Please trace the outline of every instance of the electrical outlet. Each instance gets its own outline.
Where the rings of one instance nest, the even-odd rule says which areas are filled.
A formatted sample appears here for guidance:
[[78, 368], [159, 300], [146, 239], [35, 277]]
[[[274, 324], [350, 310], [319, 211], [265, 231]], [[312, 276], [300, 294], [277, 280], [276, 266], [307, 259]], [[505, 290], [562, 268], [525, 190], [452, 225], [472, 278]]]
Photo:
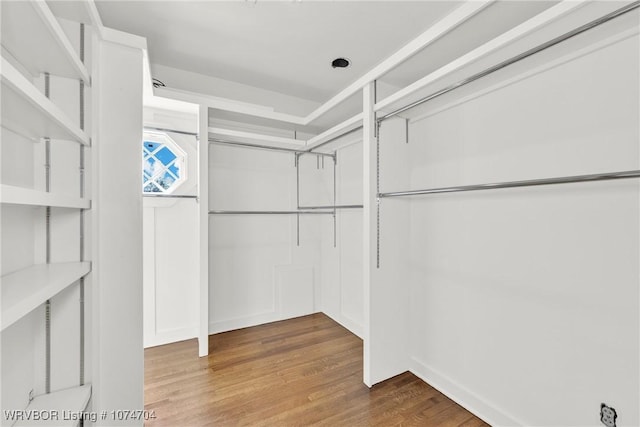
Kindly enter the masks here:
[[617, 414], [614, 408], [606, 405], [605, 403], [601, 403], [600, 415], [600, 419], [603, 424], [608, 427], [616, 427]]

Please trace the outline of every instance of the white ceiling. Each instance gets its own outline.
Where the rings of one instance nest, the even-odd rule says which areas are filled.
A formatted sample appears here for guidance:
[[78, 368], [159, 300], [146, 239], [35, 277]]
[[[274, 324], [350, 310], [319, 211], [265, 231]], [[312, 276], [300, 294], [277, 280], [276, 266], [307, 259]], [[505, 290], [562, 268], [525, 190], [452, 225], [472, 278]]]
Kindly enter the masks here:
[[[150, 62], [242, 83], [313, 101], [324, 102], [410, 41], [461, 4], [456, 1], [244, 1], [141, 1], [96, 0], [97, 6], [105, 26], [146, 37], [148, 44]], [[349, 58], [353, 65], [347, 69], [332, 69], [330, 64], [333, 59], [341, 56]]]
[[441, 38], [437, 40], [398, 67], [385, 75], [381, 80], [398, 87], [403, 87], [430, 73], [448, 62], [452, 61], [477, 47], [509, 30], [558, 3], [558, 0], [542, 0], [522, 1], [496, 1]]
[[[278, 1], [259, 0], [239, 1], [148, 0], [142, 1], [95, 0], [105, 26], [147, 37], [150, 63], [167, 66], [159, 73], [166, 74], [167, 67], [189, 71], [312, 101], [302, 106], [286, 106], [296, 111], [283, 111], [302, 117], [355, 81], [461, 5], [462, 1], [330, 1], [326, 0]], [[556, 4], [561, 0], [497, 0], [386, 74], [378, 78], [378, 99], [382, 99]], [[571, 13], [516, 41], [411, 95], [392, 107], [397, 108], [455, 82], [593, 19], [630, 1], [587, 2]], [[271, 126], [285, 132], [317, 134], [362, 111], [362, 97], [356, 93], [306, 126], [279, 122], [243, 114], [211, 109], [212, 117], [222, 120], [250, 123], [258, 127]], [[272, 107], [276, 111], [282, 111], [273, 94], [263, 94], [259, 100], [243, 99], [238, 100]], [[353, 60], [353, 66], [346, 70], [333, 70], [329, 62], [338, 55]], [[198, 92], [205, 82], [190, 76], [179, 83], [191, 85], [182, 89]], [[234, 86], [223, 82], [203, 89], [203, 93], [226, 97], [223, 86]]]

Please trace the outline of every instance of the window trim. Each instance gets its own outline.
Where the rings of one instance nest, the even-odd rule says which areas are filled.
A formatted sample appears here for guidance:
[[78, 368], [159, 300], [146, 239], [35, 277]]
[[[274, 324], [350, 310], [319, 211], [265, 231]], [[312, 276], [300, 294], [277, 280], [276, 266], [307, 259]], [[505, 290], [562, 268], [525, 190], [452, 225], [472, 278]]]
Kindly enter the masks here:
[[[153, 132], [144, 130], [143, 134], [142, 145], [141, 170], [142, 178], [142, 194], [171, 194], [183, 184], [187, 179], [187, 153], [168, 134], [161, 132]], [[145, 169], [146, 163], [149, 158], [162, 165], [160, 172], [155, 173], [147, 179]], [[170, 186], [166, 189], [154, 181], [160, 177], [164, 176], [168, 172], [172, 177], [176, 178]], [[165, 148], [167, 148], [176, 158], [166, 164], [155, 155]], [[147, 142], [154, 142], [160, 146], [150, 151], [144, 144]], [[171, 166], [178, 165], [179, 176], [170, 170]], [[160, 191], [144, 191], [148, 184]]]

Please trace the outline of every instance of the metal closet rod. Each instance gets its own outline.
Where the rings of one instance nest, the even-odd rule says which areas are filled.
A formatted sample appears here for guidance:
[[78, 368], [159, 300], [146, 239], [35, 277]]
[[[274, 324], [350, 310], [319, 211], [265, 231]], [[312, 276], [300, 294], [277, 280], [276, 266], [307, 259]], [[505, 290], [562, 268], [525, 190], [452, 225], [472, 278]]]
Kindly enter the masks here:
[[303, 150], [279, 147], [274, 147], [263, 145], [243, 142], [231, 141], [214, 138], [209, 138], [209, 143], [221, 145], [227, 145], [243, 147], [245, 148], [260, 149], [272, 151], [278, 151], [292, 153], [296, 153], [300, 155], [306, 154], [310, 154], [329, 157], [334, 158], [334, 154], [314, 152]]
[[300, 209], [307, 210], [333, 209], [354, 209], [363, 208], [363, 205], [326, 205], [322, 206], [300, 206]]
[[435, 194], [498, 189], [549, 185], [602, 181], [636, 178], [640, 178], [640, 170], [625, 171], [582, 175], [528, 180], [491, 183], [461, 186], [434, 188], [430, 189], [406, 191], [379, 193], [378, 198], [387, 198]]
[[326, 214], [333, 215], [333, 212], [326, 212], [311, 210], [307, 211], [303, 210], [286, 210], [282, 211], [270, 210], [210, 210], [209, 213], [211, 215], [287, 215], [310, 214]]
[[539, 45], [520, 54], [482, 71], [472, 76], [462, 80], [398, 109], [377, 118], [377, 122], [379, 123], [424, 103], [484, 77], [551, 47], [609, 21], [640, 7], [640, 1], [636, 1], [621, 8], [572, 30], [551, 40]]
[[144, 126], [143, 128], [144, 130], [153, 131], [169, 132], [179, 134], [194, 136], [198, 137], [198, 133], [196, 132], [183, 131], [174, 129], [164, 128], [160, 127]]
[[199, 197], [195, 195], [173, 195], [155, 194], [143, 193], [143, 197], [158, 198], [175, 198], [192, 199], [196, 199]]

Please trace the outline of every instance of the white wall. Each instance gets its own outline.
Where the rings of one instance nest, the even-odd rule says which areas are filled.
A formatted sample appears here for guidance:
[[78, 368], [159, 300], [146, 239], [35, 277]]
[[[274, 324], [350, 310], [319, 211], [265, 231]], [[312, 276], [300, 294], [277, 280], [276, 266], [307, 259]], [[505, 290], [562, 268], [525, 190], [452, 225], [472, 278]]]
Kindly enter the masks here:
[[[618, 410], [618, 426], [640, 425], [639, 364], [639, 185], [637, 180], [628, 180], [414, 197], [411, 201], [410, 266], [411, 273], [409, 358], [411, 370], [493, 425], [599, 425], [599, 403], [606, 402]], [[454, 96], [425, 109], [426, 117], [411, 123], [411, 189], [639, 169], [639, 155], [638, 60], [639, 44], [637, 35], [528, 74], [503, 74], [486, 83], [468, 89], [464, 102], [453, 103]], [[383, 217], [382, 229], [399, 226]], [[528, 63], [529, 71], [542, 64]]]
[[[92, 409], [97, 412], [126, 409], [143, 410], [143, 385], [142, 250], [142, 205], [140, 185], [142, 122], [142, 50], [108, 41], [100, 41], [97, 51], [98, 68], [93, 71], [93, 90], [97, 92], [94, 106], [96, 123], [93, 139], [95, 181], [94, 186], [93, 248], [92, 293], [94, 303], [92, 308], [91, 329], [93, 356], [93, 386]], [[104, 425], [142, 425], [142, 420], [117, 421], [108, 418], [97, 423]]]
[[[210, 293], [211, 333], [322, 311], [361, 338], [363, 327], [362, 235], [362, 209], [338, 210], [336, 221], [336, 244], [334, 248], [332, 215], [300, 216], [300, 247], [296, 245], [296, 218], [284, 216], [211, 216], [210, 221], [211, 232], [210, 248], [211, 284]], [[293, 154], [211, 145], [210, 165], [211, 209], [277, 210], [296, 209], [296, 174]], [[333, 159], [304, 154], [300, 159], [300, 206], [333, 205]], [[362, 143], [354, 142], [339, 149], [336, 171], [336, 204], [362, 204]], [[282, 299], [287, 294], [293, 295], [294, 289], [301, 293], [288, 301]]]
[[[366, 298], [363, 277], [363, 208], [337, 210], [336, 227], [336, 243], [334, 247], [332, 220], [323, 222], [321, 228], [321, 310], [360, 338], [372, 341], [372, 384], [376, 383], [408, 369], [407, 350], [409, 273], [409, 201], [400, 201], [381, 208], [381, 218], [394, 226], [381, 228], [380, 269], [376, 267], [376, 235], [373, 236], [373, 283]], [[346, 137], [338, 141], [336, 179], [336, 205], [361, 205], [363, 200], [363, 146], [361, 140]], [[381, 155], [381, 181], [390, 189], [408, 187], [410, 178], [409, 156], [410, 150], [404, 138], [405, 120], [393, 120], [382, 130]], [[332, 205], [333, 177], [330, 171], [320, 176], [322, 189], [315, 194], [305, 194], [318, 204]], [[367, 317], [365, 305], [369, 305], [371, 315]], [[368, 321], [371, 334], [365, 334]]]
[[[362, 339], [364, 316], [363, 309], [362, 252], [362, 209], [337, 210], [336, 225], [336, 244], [334, 248], [332, 221], [323, 221], [321, 242], [322, 280], [322, 311]], [[358, 142], [337, 150], [336, 189], [336, 205], [362, 205], [362, 143]], [[323, 184], [330, 195], [333, 190], [333, 176], [324, 176]], [[332, 204], [333, 200], [324, 199], [322, 204]]]
[[[369, 244], [365, 243], [365, 251], [369, 258], [369, 264], [365, 263], [370, 279], [364, 279], [365, 329], [364, 339], [365, 353], [365, 383], [370, 386], [408, 370], [408, 344], [411, 318], [407, 309], [410, 303], [410, 261], [411, 257], [409, 241], [411, 233], [410, 206], [408, 200], [392, 200], [380, 203], [380, 214], [373, 213], [369, 221]], [[410, 186], [410, 147], [405, 141], [405, 121], [397, 118], [388, 121], [380, 129], [379, 158], [379, 190], [383, 192]], [[364, 190], [369, 198], [372, 210], [376, 210], [376, 194], [365, 185]], [[376, 165], [372, 163], [369, 167], [372, 177], [376, 177]]]
[[144, 273], [144, 334], [145, 348], [197, 337], [197, 310], [198, 292], [196, 276], [197, 272], [197, 248], [195, 244], [197, 233], [195, 220], [197, 216], [197, 204], [195, 199], [165, 199], [145, 198], [143, 211]]
[[[145, 348], [197, 337], [198, 323], [198, 259], [197, 232], [198, 207], [196, 199], [166, 198], [144, 197], [143, 203], [144, 342]], [[195, 195], [198, 175], [197, 164], [197, 141], [195, 136], [169, 132], [168, 136], [187, 154], [186, 169], [187, 179], [171, 195]], [[154, 108], [144, 108], [144, 125], [195, 132], [197, 128], [197, 121], [195, 115]]]
[[[330, 221], [330, 216], [300, 216], [300, 247], [297, 243], [295, 215], [211, 215], [209, 219], [210, 276], [209, 303], [209, 332], [214, 333], [312, 313], [319, 310], [320, 255], [318, 229], [321, 221]], [[209, 157], [209, 209], [240, 210], [296, 210], [296, 171], [293, 154], [215, 145], [211, 145]], [[307, 170], [301, 166], [301, 179], [306, 180]], [[304, 191], [314, 192], [313, 188]]]

